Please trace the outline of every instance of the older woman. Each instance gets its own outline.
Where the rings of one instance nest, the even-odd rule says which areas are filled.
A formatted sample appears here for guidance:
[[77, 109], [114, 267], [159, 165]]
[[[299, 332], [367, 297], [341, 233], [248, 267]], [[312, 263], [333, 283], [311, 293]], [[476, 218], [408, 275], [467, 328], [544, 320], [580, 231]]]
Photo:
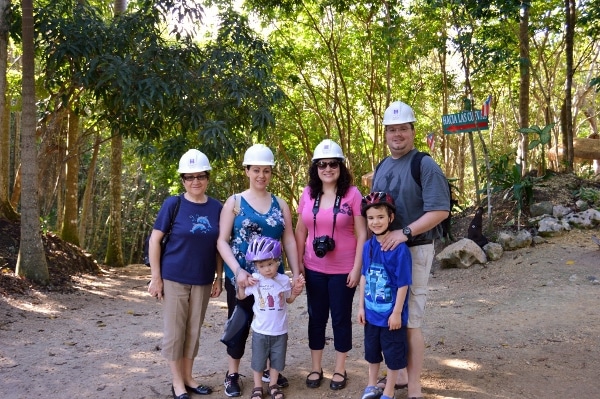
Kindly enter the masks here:
[[362, 260], [362, 249], [367, 237], [366, 223], [361, 214], [362, 195], [356, 187], [352, 185], [352, 177], [344, 162], [345, 158], [340, 146], [332, 140], [327, 139], [321, 142], [315, 149], [309, 172], [309, 183], [302, 193], [298, 208], [299, 216], [295, 231], [296, 243], [304, 264], [309, 321], [308, 326], [309, 347], [311, 351], [312, 368], [306, 379], [306, 385], [310, 388], [319, 388], [323, 378], [322, 361], [325, 344], [325, 332], [330, 312], [331, 314], [335, 352], [335, 366], [330, 385], [331, 390], [343, 389], [346, 385], [347, 379], [345, 363], [347, 353], [352, 347], [352, 306], [354, 293], [360, 280]]
[[[252, 319], [254, 298], [250, 296], [242, 300], [236, 300], [236, 285], [244, 288], [257, 282], [251, 275], [255, 270], [246, 262], [245, 255], [250, 242], [257, 236], [265, 236], [282, 240], [287, 260], [292, 271], [294, 280], [300, 273], [290, 210], [285, 201], [269, 192], [267, 188], [272, 176], [272, 169], [275, 164], [272, 151], [264, 144], [255, 144], [245, 151], [243, 163], [249, 183], [248, 189], [228, 198], [223, 207], [220, 220], [220, 233], [217, 245], [225, 264], [225, 288], [227, 293], [228, 317], [230, 317], [236, 305], [248, 314], [248, 319]], [[230, 397], [239, 397], [242, 393], [239, 381], [239, 368], [241, 359], [244, 353], [246, 340], [249, 334], [249, 324], [236, 336], [236, 341], [227, 346], [228, 370], [224, 379], [225, 394]], [[288, 386], [288, 380], [279, 373], [278, 380], [269, 385]], [[265, 370], [263, 381], [270, 382], [269, 370]], [[279, 262], [279, 273], [283, 273], [283, 263]]]
[[[168, 360], [172, 377], [172, 394], [175, 399], [189, 399], [188, 392], [204, 395], [210, 394], [213, 389], [197, 382], [192, 375], [193, 362], [198, 353], [201, 328], [210, 298], [220, 296], [221, 290], [222, 260], [217, 251], [216, 244], [219, 233], [219, 219], [222, 206], [220, 202], [210, 197], [206, 193], [209, 182], [211, 166], [205, 154], [192, 148], [181, 157], [178, 171], [185, 190], [184, 194], [167, 198], [158, 213], [150, 239], [149, 248], [151, 275], [148, 291], [152, 296], [164, 301], [163, 310], [164, 332], [162, 355]], [[160, 244], [167, 233], [168, 239], [167, 244]]]

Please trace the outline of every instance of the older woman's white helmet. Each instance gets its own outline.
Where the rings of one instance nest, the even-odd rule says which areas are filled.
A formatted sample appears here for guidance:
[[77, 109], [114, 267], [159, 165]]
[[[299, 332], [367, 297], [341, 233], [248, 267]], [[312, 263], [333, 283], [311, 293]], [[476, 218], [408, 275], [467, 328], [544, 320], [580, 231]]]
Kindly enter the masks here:
[[263, 144], [255, 144], [248, 148], [245, 152], [243, 162], [243, 166], [255, 165], [260, 166], [275, 166], [274, 156], [270, 148]]
[[206, 171], [210, 171], [212, 169], [209, 163], [208, 159], [206, 155], [200, 151], [195, 149], [189, 149], [180, 159], [179, 164], [178, 173], [194, 173]]
[[337, 143], [330, 139], [326, 139], [319, 143], [316, 147], [313, 154], [312, 161], [319, 159], [334, 158], [340, 159], [343, 161], [345, 158], [341, 148]]
[[393, 125], [407, 123], [411, 123], [416, 122], [415, 114], [412, 108], [406, 104], [400, 101], [396, 101], [391, 103], [384, 113], [383, 121], [383, 125]]

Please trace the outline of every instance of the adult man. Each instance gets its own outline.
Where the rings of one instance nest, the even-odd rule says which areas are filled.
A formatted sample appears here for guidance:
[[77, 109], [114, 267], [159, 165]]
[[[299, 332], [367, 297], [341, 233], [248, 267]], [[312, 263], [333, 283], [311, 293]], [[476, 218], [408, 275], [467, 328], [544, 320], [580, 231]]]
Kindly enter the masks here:
[[[414, 146], [415, 133], [414, 124], [416, 120], [413, 109], [401, 101], [395, 101], [387, 108], [384, 114], [385, 137], [391, 156], [384, 159], [377, 169], [373, 178], [372, 191], [390, 192], [396, 203], [396, 216], [392, 224], [392, 231], [381, 244], [383, 250], [391, 250], [404, 241], [409, 246], [412, 257], [412, 282], [409, 297], [408, 342], [409, 349], [408, 360], [408, 399], [422, 398], [420, 379], [424, 358], [424, 340], [421, 328], [426, 300], [429, 276], [434, 254], [433, 240], [441, 236], [440, 231], [436, 226], [449, 215], [450, 195], [446, 178], [440, 168], [431, 157], [424, 156], [420, 166], [421, 186], [416, 182], [411, 173], [411, 159], [417, 152]], [[406, 373], [400, 373], [397, 382], [398, 387], [407, 383]]]

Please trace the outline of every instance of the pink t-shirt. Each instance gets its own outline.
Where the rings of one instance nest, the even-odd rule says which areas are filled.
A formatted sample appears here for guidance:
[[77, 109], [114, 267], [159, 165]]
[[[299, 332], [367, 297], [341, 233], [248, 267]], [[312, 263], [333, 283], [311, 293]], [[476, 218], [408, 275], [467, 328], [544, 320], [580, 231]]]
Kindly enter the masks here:
[[[328, 274], [346, 274], [353, 270], [357, 241], [354, 231], [354, 217], [360, 215], [362, 196], [357, 187], [352, 186], [341, 200], [340, 209], [337, 218], [333, 237], [335, 241], [335, 249], [326, 253], [323, 258], [317, 257], [313, 249], [314, 230], [313, 213], [314, 199], [310, 198], [310, 188], [306, 186], [301, 196], [298, 207], [298, 214], [302, 219], [308, 231], [307, 239], [303, 259], [305, 267], [311, 270]], [[316, 219], [316, 235], [320, 237], [326, 235], [331, 237], [333, 222], [333, 206], [329, 208], [320, 207]]]

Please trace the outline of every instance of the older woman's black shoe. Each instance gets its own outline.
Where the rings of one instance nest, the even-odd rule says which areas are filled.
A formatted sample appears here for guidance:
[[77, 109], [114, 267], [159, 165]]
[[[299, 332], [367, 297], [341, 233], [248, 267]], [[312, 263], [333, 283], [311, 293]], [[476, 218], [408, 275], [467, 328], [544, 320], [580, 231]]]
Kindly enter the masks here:
[[184, 393], [180, 395], [176, 395], [174, 390], [174, 386], [172, 384], [172, 390], [173, 398], [176, 399], [190, 399], [190, 398], [187, 392]]
[[335, 390], [339, 390], [344, 389], [347, 383], [347, 374], [345, 371], [343, 375], [339, 373], [334, 373], [333, 376], [339, 376], [343, 378], [341, 381], [337, 381], [331, 380], [330, 385], [330, 389]]
[[193, 388], [189, 386], [185, 385], [186, 390], [193, 393], [200, 395], [208, 395], [212, 393], [212, 388], [202, 385], [198, 385], [197, 387]]

